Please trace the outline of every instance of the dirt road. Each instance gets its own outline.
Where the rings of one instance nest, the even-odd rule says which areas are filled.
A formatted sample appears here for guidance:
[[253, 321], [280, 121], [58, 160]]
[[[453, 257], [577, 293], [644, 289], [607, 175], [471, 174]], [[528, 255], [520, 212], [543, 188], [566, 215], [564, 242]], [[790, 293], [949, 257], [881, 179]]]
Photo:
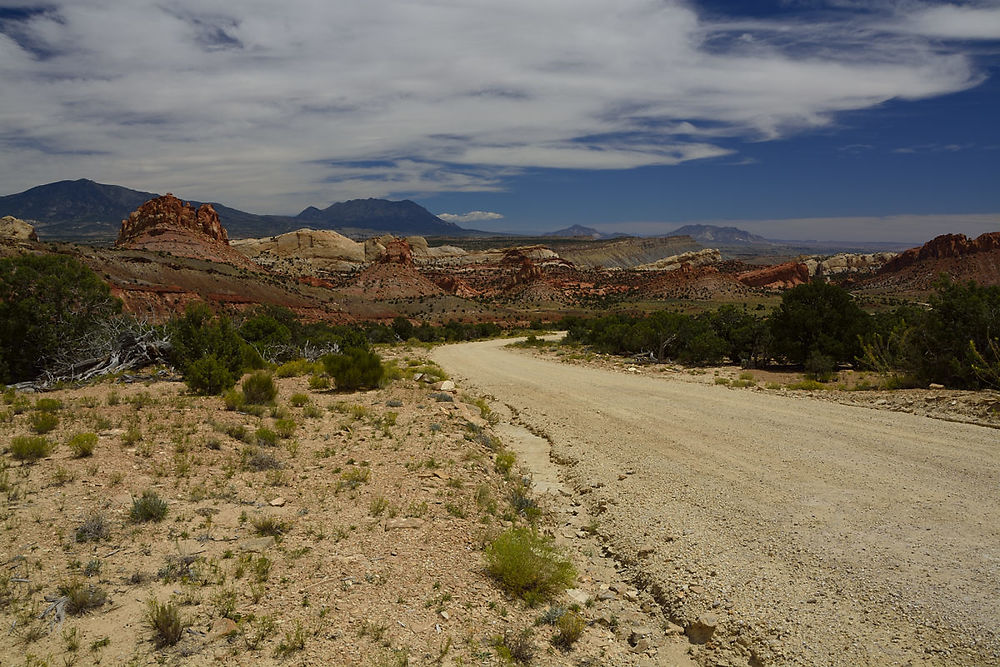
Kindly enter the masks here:
[[566, 481], [600, 520], [600, 530], [635, 582], [654, 594], [672, 620], [712, 638], [696, 650], [704, 664], [998, 664], [1000, 654], [1000, 430], [796, 397], [619, 373], [538, 358], [525, 351], [504, 348], [505, 340], [440, 347], [432, 356], [468, 390], [492, 396], [511, 407], [523, 425], [550, 438], [553, 458], [565, 464]]

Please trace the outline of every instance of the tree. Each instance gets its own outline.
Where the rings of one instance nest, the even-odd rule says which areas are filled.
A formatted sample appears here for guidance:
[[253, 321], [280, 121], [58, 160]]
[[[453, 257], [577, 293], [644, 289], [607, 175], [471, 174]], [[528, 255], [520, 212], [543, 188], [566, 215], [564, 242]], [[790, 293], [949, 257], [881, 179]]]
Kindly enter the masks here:
[[112, 296], [109, 287], [92, 271], [76, 259], [60, 255], [31, 255], [0, 259], [0, 361], [3, 382], [29, 380], [38, 376], [49, 362], [67, 342], [81, 339], [93, 332], [104, 319], [114, 316], [121, 311], [121, 302]]
[[[213, 379], [203, 389], [199, 383], [198, 391], [206, 391], [209, 384], [214, 389], [220, 386], [222, 390], [232, 387], [245, 368], [259, 367], [263, 365], [258, 353], [243, 340], [228, 318], [216, 316], [208, 305], [202, 302], [194, 302], [187, 306], [184, 315], [171, 321], [168, 325], [172, 347], [172, 361], [186, 377], [194, 369], [196, 375], [202, 376], [209, 375]], [[202, 362], [197, 366], [193, 365], [208, 357], [213, 357], [216, 362]], [[219, 372], [219, 365], [227, 371], [228, 375]]]
[[811, 357], [820, 355], [831, 358], [835, 362], [852, 362], [861, 353], [860, 338], [870, 327], [870, 318], [854, 301], [848, 292], [837, 286], [820, 281], [815, 281], [794, 287], [783, 294], [781, 306], [771, 314], [769, 321], [775, 353], [783, 356], [793, 363], [801, 364]]

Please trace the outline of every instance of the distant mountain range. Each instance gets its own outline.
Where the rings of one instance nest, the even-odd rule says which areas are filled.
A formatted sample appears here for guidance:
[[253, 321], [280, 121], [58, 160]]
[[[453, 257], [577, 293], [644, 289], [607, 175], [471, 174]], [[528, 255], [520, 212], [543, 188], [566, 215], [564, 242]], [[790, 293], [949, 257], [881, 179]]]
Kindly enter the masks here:
[[584, 237], [594, 239], [612, 239], [633, 236], [621, 233], [607, 234], [591, 227], [574, 224], [574, 225], [551, 232], [541, 234], [541, 236], [549, 238], [577, 238]]
[[712, 247], [723, 246], [768, 245], [776, 245], [773, 241], [735, 227], [724, 227], [700, 224], [682, 226], [669, 234], [671, 236], [680, 236], [687, 235], [704, 245]]
[[[9, 215], [32, 222], [40, 236], [47, 239], [84, 240], [107, 240], [116, 238], [122, 221], [136, 208], [159, 194], [132, 190], [121, 186], [101, 184], [85, 179], [61, 181], [35, 187], [20, 193], [0, 197], [0, 216]], [[456, 237], [486, 235], [482, 232], [464, 229], [453, 223], [442, 220], [414, 202], [365, 199], [336, 203], [325, 209], [309, 207], [295, 216], [257, 215], [211, 202], [230, 236], [234, 238], [272, 236], [304, 227], [331, 230], [350, 236], [358, 237], [389, 233], [400, 235], [449, 236]], [[203, 202], [191, 201], [196, 207]]]

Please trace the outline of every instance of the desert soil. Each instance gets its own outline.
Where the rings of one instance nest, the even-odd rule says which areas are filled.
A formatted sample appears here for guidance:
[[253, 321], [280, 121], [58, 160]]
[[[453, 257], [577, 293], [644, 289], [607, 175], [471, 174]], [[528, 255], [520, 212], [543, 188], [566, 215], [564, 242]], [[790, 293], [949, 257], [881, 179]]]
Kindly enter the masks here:
[[996, 494], [1000, 483], [1000, 432], [988, 426], [941, 420], [900, 410], [899, 401], [853, 396], [851, 406], [808, 393], [736, 389], [705, 381], [565, 363], [507, 347], [506, 340], [438, 347], [432, 357], [462, 383], [507, 408], [513, 421], [548, 440], [564, 484], [596, 519], [605, 550], [624, 564], [621, 574], [644, 594], [655, 596], [670, 621], [687, 629], [697, 661], [713, 665], [807, 664], [854, 665], [996, 664], [1000, 659], [1000, 508]]

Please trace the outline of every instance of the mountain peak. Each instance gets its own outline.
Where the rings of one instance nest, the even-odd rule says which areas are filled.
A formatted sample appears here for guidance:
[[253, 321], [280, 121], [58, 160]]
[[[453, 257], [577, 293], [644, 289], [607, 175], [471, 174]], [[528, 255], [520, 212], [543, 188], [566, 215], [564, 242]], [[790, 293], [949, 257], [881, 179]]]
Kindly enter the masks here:
[[673, 236], [690, 236], [698, 242], [707, 245], [774, 245], [771, 241], [765, 238], [735, 227], [700, 224], [683, 225], [669, 234]]

